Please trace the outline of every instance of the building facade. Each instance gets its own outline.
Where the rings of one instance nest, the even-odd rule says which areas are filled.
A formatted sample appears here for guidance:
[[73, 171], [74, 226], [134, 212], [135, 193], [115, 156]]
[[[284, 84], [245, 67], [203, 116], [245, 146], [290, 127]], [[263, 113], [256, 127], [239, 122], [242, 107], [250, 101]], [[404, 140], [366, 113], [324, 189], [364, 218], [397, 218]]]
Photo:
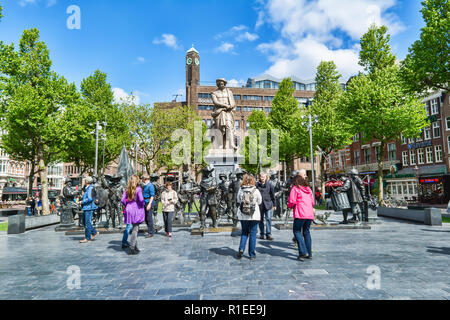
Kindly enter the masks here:
[[[423, 101], [431, 125], [423, 130], [419, 138], [409, 139], [402, 135], [398, 141], [388, 141], [384, 162], [383, 170], [385, 177], [385, 183], [384, 188], [386, 195], [395, 199], [421, 203], [442, 204], [447, 203], [450, 199], [449, 173], [450, 169], [450, 119], [449, 96], [441, 91], [430, 94]], [[360, 133], [353, 138], [353, 144], [330, 155], [327, 160], [326, 172], [330, 175], [341, 173], [348, 173], [352, 168], [356, 168], [362, 175], [368, 175], [375, 188], [377, 188], [376, 178], [378, 170], [379, 148], [381, 142], [373, 140], [369, 143], [360, 143], [363, 139]]]

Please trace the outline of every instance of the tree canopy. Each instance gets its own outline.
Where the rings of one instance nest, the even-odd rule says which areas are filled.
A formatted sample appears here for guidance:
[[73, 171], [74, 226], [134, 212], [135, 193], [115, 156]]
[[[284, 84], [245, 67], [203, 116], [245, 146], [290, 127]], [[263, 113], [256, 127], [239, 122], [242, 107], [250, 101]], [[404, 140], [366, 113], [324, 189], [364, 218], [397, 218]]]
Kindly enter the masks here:
[[422, 3], [423, 7], [421, 11], [426, 25], [421, 30], [420, 38], [409, 48], [409, 52], [406, 58], [402, 63], [402, 75], [409, 90], [420, 94], [424, 93], [428, 90], [436, 90], [441, 89], [448, 93], [449, 89], [450, 69], [449, 63], [450, 51], [450, 2], [441, 0], [427, 0]]

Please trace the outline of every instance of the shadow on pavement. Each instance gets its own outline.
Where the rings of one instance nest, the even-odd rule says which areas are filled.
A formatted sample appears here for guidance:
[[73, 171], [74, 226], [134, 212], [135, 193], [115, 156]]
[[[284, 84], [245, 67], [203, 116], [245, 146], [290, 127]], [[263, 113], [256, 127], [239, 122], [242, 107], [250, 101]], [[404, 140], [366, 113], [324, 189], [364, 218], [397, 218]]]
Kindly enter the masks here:
[[261, 254], [268, 254], [266, 255], [281, 257], [286, 258], [292, 260], [296, 260], [297, 258], [298, 257], [294, 254], [292, 254], [280, 249], [270, 248], [265, 247], [261, 248], [262, 247], [257, 247], [255, 251]]
[[440, 254], [450, 255], [450, 247], [426, 247], [428, 248], [427, 252], [429, 253], [433, 253]]
[[237, 251], [237, 250], [232, 249], [228, 247], [224, 247], [220, 248], [212, 248], [208, 250], [216, 254], [223, 256], [231, 256], [237, 259], [236, 257], [238, 252]]
[[425, 229], [421, 229], [421, 231], [436, 232], [450, 232], [450, 230], [437, 230]]
[[122, 242], [120, 241], [110, 241], [109, 244], [111, 245], [106, 248], [108, 249], [112, 249], [119, 252], [125, 251], [126, 250], [122, 249]]

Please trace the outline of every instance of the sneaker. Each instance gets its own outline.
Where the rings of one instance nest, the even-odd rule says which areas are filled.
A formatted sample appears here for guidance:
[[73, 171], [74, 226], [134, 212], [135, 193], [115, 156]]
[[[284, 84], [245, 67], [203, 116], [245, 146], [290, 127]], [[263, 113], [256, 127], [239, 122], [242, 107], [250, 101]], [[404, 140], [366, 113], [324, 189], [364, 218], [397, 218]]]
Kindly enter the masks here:
[[298, 256], [297, 260], [300, 261], [304, 261], [303, 256]]
[[256, 259], [256, 256], [252, 256], [254, 257], [250, 257], [251, 262], [252, 261]]
[[84, 239], [78, 242], [83, 243], [87, 243], [90, 241], [86, 239]]
[[304, 255], [306, 256], [303, 256], [303, 258], [310, 260], [312, 260], [312, 256], [308, 255]]
[[168, 233], [168, 237], [171, 238], [172, 237], [172, 233]]
[[267, 238], [266, 239], [270, 241], [273, 241], [275, 239], [271, 236], [269, 235], [265, 237]]
[[94, 235], [93, 235], [91, 240], [94, 240], [99, 234], [98, 230], [97, 233]]
[[264, 235], [260, 235], [260, 239], [263, 240], [265, 239]]
[[125, 249], [130, 247], [130, 245], [128, 244], [122, 244], [122, 249]]
[[243, 256], [244, 252], [243, 251], [239, 251], [239, 253], [237, 255], [237, 259], [241, 259]]

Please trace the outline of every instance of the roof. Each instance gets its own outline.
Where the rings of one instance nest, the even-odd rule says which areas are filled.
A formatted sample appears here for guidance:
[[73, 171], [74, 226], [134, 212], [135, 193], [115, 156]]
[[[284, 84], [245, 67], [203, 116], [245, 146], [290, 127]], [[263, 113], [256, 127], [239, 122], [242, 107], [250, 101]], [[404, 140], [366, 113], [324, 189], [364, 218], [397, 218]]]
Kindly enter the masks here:
[[199, 53], [194, 47], [194, 45], [192, 45], [192, 48], [187, 51], [187, 53], [194, 52], [198, 54]]
[[[277, 78], [268, 74], [264, 74], [254, 78], [250, 78], [250, 79], [256, 81], [254, 82], [268, 80], [280, 83], [284, 79], [280, 78]], [[315, 83], [315, 80], [313, 79], [304, 80], [299, 78], [295, 76], [290, 76], [291, 80], [294, 82], [305, 84], [310, 84]]]

